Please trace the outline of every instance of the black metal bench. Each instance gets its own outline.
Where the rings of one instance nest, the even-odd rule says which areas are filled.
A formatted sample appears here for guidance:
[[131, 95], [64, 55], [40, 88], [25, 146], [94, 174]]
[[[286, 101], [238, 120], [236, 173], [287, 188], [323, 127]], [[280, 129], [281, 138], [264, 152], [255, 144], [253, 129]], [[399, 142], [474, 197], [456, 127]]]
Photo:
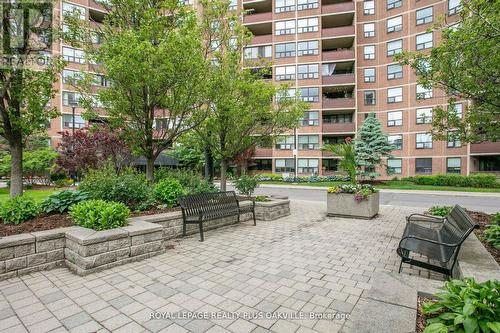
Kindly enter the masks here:
[[255, 208], [255, 203], [252, 199], [252, 205], [245, 207], [240, 207], [238, 199], [234, 191], [229, 191], [225, 192], [203, 193], [178, 198], [178, 202], [182, 210], [183, 222], [183, 236], [186, 236], [186, 230], [187, 224], [198, 224], [200, 232], [200, 241], [204, 241], [203, 226], [203, 222], [231, 216], [237, 216], [238, 218], [237, 222], [240, 222], [240, 215], [243, 213], [247, 213], [251, 212], [253, 215], [254, 225], [256, 225]]
[[[440, 217], [417, 214], [413, 214], [407, 217], [407, 223], [398, 247], [397, 252], [401, 259], [399, 270], [401, 272], [403, 263], [406, 263], [445, 274], [450, 277], [452, 276], [454, 267], [456, 263], [461, 245], [473, 230], [478, 227], [463, 209], [459, 206], [455, 205], [450, 213], [445, 217]], [[437, 263], [435, 264], [413, 258], [410, 256], [411, 252], [423, 255]], [[429, 227], [423, 226], [417, 222], [426, 222], [431, 223]]]

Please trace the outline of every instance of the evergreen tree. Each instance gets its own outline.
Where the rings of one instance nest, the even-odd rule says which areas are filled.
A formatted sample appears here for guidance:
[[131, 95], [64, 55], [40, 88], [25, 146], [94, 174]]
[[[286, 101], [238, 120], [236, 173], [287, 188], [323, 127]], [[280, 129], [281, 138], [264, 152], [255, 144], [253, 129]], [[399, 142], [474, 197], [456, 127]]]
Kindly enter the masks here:
[[355, 140], [356, 162], [358, 169], [358, 173], [362, 178], [367, 177], [373, 179], [381, 175], [376, 172], [376, 167], [383, 164], [382, 157], [391, 157], [391, 151], [395, 148], [389, 144], [387, 136], [382, 130], [381, 124], [372, 112], [364, 121], [359, 131]]

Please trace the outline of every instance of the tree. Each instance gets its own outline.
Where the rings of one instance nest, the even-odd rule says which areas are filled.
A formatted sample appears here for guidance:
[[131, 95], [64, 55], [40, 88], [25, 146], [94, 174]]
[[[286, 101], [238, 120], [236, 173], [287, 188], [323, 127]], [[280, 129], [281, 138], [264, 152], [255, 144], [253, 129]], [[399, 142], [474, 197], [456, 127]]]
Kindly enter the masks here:
[[[45, 146], [45, 147], [27, 151], [23, 153], [23, 180], [30, 184], [42, 183], [48, 185], [50, 184], [50, 174], [53, 169], [55, 160], [57, 156], [57, 152], [50, 147]], [[0, 164], [0, 174], [7, 174], [11, 172], [12, 158], [10, 154], [7, 154], [2, 157]]]
[[181, 167], [198, 171], [199, 172], [202, 170], [204, 162], [204, 153], [203, 148], [198, 143], [199, 137], [193, 132], [189, 132], [182, 135], [176, 143], [175, 142], [174, 149], [168, 154], [178, 160]]
[[[111, 87], [99, 91], [98, 96], [111, 127], [121, 128], [125, 139], [135, 154], [144, 156], [146, 160], [146, 174], [149, 181], [153, 181], [154, 163], [157, 157], [181, 135], [199, 124], [204, 119], [205, 91], [208, 63], [204, 58], [202, 41], [195, 11], [189, 6], [181, 6], [178, 1], [164, 0], [109, 0], [109, 11], [99, 32], [101, 43], [97, 48], [92, 42], [95, 33], [74, 17], [69, 17], [70, 27], [67, 38], [77, 45], [82, 45], [89, 57], [96, 63], [101, 65], [102, 70], [111, 83]], [[96, 106], [84, 97], [83, 101], [87, 109], [87, 118], [92, 113], [96, 117]], [[78, 84], [89, 96], [91, 79], [83, 78]]]
[[[226, 189], [227, 172], [228, 164], [244, 151], [251, 149], [273, 136], [284, 132], [296, 126], [300, 117], [307, 108], [305, 103], [297, 101], [292, 96], [288, 96], [286, 87], [278, 87], [261, 79], [262, 71], [253, 71], [244, 67], [242, 52], [250, 37], [250, 33], [241, 23], [241, 17], [228, 10], [229, 1], [202, 1], [202, 25], [207, 42], [212, 48], [210, 53], [213, 60], [210, 75], [210, 96], [208, 116], [203, 125], [196, 129], [203, 142], [207, 145], [214, 156], [220, 160], [221, 177], [221, 191]], [[284, 97], [272, 102], [276, 95]]]
[[51, 2], [27, 1], [2, 1], [1, 5], [2, 21], [2, 32], [1, 36], [2, 52], [2, 66], [0, 70], [0, 136], [6, 140], [11, 157], [10, 176], [10, 193], [12, 197], [22, 194], [23, 176], [23, 143], [28, 136], [45, 130], [47, 122], [58, 115], [57, 110], [48, 106], [55, 93], [54, 83], [57, 79], [57, 75], [62, 69], [64, 64], [60, 57], [48, 58], [41, 53], [50, 49], [52, 38], [55, 34], [51, 20], [53, 7]]
[[388, 141], [387, 135], [382, 130], [381, 122], [376, 118], [374, 113], [370, 113], [363, 123], [354, 141], [355, 143], [355, 157], [358, 173], [362, 178], [367, 177], [373, 179], [381, 175], [376, 172], [376, 167], [383, 164], [382, 157], [391, 157], [391, 152], [394, 148]]
[[[500, 2], [487, 0], [469, 0], [461, 2], [458, 24], [449, 25], [445, 20], [433, 27], [434, 31], [442, 30], [442, 39], [440, 44], [432, 48], [430, 54], [405, 52], [397, 58], [402, 64], [409, 65], [417, 71], [419, 83], [428, 88], [432, 87], [440, 89], [450, 96], [448, 108], [440, 106], [433, 108], [433, 138], [441, 140], [447, 140], [448, 130], [454, 130], [454, 135], [463, 142], [499, 141], [500, 137], [499, 119], [500, 115]], [[457, 101], [464, 99], [471, 100], [467, 112], [461, 117], [447, 110], [453, 110]]]
[[339, 162], [339, 168], [343, 171], [347, 172], [350, 178], [350, 182], [356, 183], [356, 157], [354, 145], [349, 143], [344, 143], [342, 144], [327, 144], [323, 146], [323, 150], [328, 151], [332, 153], [337, 156], [342, 157], [342, 158]]

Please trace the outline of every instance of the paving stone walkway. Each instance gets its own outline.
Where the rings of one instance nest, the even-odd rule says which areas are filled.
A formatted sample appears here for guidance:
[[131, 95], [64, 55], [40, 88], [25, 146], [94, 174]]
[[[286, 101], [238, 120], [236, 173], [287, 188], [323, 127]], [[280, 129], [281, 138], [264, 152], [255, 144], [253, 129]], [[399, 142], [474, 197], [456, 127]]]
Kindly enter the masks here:
[[[379, 218], [370, 221], [326, 217], [326, 205], [316, 202], [294, 201], [291, 206], [293, 215], [276, 221], [258, 223], [256, 227], [247, 223], [207, 232], [205, 242], [199, 243], [197, 236], [177, 241], [175, 247], [164, 254], [140, 262], [132, 263], [83, 277], [76, 276], [65, 268], [36, 273], [0, 282], [0, 330], [8, 332], [144, 332], [266, 332], [341, 332], [346, 320], [363, 293], [370, 288], [372, 275], [377, 271], [397, 271], [399, 263], [395, 250], [404, 226], [404, 216], [419, 209], [383, 206]], [[403, 274], [414, 274], [429, 277], [429, 273], [406, 268]]]

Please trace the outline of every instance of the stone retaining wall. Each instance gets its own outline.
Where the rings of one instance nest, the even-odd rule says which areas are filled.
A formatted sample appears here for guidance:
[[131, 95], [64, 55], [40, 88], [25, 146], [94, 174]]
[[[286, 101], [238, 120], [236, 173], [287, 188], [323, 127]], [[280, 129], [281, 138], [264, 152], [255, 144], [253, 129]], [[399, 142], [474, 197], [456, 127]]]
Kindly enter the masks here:
[[[180, 211], [170, 213], [130, 218], [127, 226], [120, 228], [102, 231], [97, 231], [77, 226], [10, 236], [0, 238], [0, 280], [65, 265], [79, 275], [84, 275], [104, 269], [153, 256], [164, 252], [168, 247], [168, 240], [182, 236], [182, 215]], [[269, 202], [256, 202], [256, 219], [263, 221], [273, 220], [290, 214], [289, 199], [275, 199]], [[237, 216], [204, 222], [204, 231], [237, 223]], [[200, 233], [197, 225], [188, 225], [187, 234], [193, 234]], [[241, 214], [241, 222], [248, 221], [253, 218], [251, 213]], [[240, 205], [251, 205], [249, 201], [242, 201]]]

